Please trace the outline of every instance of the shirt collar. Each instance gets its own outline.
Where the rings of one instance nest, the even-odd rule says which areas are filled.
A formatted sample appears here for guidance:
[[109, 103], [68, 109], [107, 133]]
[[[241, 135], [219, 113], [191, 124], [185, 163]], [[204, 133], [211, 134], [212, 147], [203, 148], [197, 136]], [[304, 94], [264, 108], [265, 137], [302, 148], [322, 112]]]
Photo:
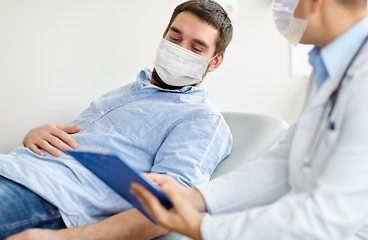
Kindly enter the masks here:
[[363, 43], [364, 39], [368, 36], [368, 15], [332, 42], [320, 50], [321, 57], [326, 68], [329, 77], [335, 77], [339, 70], [347, 59], [350, 57], [352, 52], [357, 49], [359, 45]]
[[309, 61], [310, 63], [313, 67], [313, 69], [317, 76], [316, 82], [317, 84], [317, 90], [321, 86], [326, 79], [328, 79], [329, 75], [329, 73], [328, 73], [323, 60], [321, 56], [321, 49], [317, 47], [315, 47], [309, 54]]

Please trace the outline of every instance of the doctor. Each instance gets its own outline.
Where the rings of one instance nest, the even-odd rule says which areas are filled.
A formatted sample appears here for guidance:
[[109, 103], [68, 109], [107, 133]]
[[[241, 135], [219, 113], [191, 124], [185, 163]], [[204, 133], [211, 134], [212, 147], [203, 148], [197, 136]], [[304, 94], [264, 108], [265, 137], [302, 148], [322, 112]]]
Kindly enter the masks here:
[[[309, 84], [303, 109], [298, 119], [275, 149], [267, 153], [257, 160], [247, 164], [235, 171], [207, 183], [188, 189], [182, 187], [171, 179], [161, 175], [147, 174], [157, 182], [172, 200], [174, 207], [168, 211], [161, 206], [153, 195], [137, 183], [133, 183], [131, 191], [136, 194], [149, 213], [163, 226], [196, 239], [266, 240], [313, 239], [337, 240], [342, 239], [354, 240], [368, 239], [368, 41], [367, 0], [280, 0], [275, 0], [273, 8], [276, 25], [283, 35], [293, 44], [303, 43], [316, 45], [310, 53], [310, 61], [314, 68]], [[199, 211], [209, 211], [212, 215], [203, 219], [199, 215]]]

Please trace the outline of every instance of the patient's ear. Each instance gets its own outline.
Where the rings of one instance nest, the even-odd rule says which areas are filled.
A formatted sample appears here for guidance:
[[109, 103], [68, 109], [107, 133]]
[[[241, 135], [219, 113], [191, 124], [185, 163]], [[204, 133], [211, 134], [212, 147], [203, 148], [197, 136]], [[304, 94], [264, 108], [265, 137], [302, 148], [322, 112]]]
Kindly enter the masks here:
[[208, 66], [207, 72], [211, 72], [215, 70], [220, 66], [222, 62], [224, 57], [224, 53], [219, 53], [210, 63], [209, 68]]
[[168, 29], [167, 27], [163, 35], [163, 38], [165, 38], [167, 34], [168, 30]]

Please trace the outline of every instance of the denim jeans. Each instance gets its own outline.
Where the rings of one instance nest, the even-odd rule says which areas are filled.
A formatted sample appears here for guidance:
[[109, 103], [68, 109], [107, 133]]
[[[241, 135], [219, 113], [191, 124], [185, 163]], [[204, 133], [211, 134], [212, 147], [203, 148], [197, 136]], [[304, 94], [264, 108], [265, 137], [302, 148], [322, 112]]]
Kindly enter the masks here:
[[0, 239], [3, 239], [8, 236], [22, 231], [29, 228], [37, 228], [60, 229], [66, 227], [57, 208], [33, 192], [22, 186], [4, 177], [0, 176]]

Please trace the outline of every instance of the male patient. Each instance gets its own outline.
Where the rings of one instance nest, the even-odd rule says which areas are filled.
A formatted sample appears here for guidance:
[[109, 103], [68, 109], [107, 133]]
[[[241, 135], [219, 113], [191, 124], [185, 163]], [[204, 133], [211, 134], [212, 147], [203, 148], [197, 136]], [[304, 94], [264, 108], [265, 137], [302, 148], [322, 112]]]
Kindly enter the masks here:
[[24, 140], [24, 144], [27, 148], [20, 147], [5, 155], [0, 155], [0, 239], [28, 228], [38, 228], [61, 229], [67, 227], [77, 227], [97, 223], [89, 226], [60, 231], [42, 231], [34, 230], [23, 233], [24, 236], [42, 239], [41, 234], [51, 234], [50, 238], [63, 238], [69, 234], [80, 240], [79, 233], [90, 238], [148, 239], [165, 234], [166, 230], [153, 224], [121, 197], [71, 157], [58, 150], [71, 147], [81, 149], [100, 149], [108, 153], [116, 154], [140, 171], [168, 174], [186, 186], [192, 186], [208, 180], [216, 165], [229, 154], [232, 142], [231, 133], [222, 116], [208, 103], [208, 93], [199, 88], [206, 73], [211, 72], [218, 68], [222, 62], [225, 50], [232, 37], [232, 25], [225, 11], [216, 2], [209, 0], [191, 0], [178, 6], [175, 10], [158, 48], [153, 72], [147, 68], [139, 72], [135, 82], [111, 91], [96, 100], [73, 122], [72, 126], [56, 126], [50, 124], [31, 130]]

